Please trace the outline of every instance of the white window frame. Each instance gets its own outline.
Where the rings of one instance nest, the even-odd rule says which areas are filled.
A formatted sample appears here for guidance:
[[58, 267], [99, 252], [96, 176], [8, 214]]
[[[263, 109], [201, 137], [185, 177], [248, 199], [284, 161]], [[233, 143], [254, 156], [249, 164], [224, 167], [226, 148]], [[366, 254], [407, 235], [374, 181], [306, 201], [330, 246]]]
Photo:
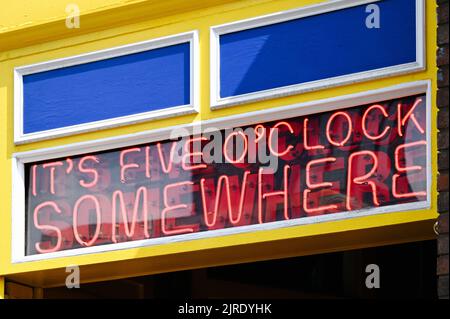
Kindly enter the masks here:
[[416, 0], [416, 61], [408, 63], [387, 67], [308, 82], [254, 92], [222, 98], [220, 94], [220, 36], [226, 34], [288, 21], [361, 5], [377, 2], [381, 0], [336, 0], [291, 10], [225, 24], [211, 27], [210, 30], [210, 98], [211, 110], [278, 97], [285, 96], [328, 88], [397, 75], [420, 71], [425, 69], [425, 11], [424, 0]]
[[[274, 108], [182, 125], [148, 131], [117, 137], [103, 139], [13, 154], [12, 161], [12, 239], [11, 254], [13, 263], [17, 263], [96, 253], [156, 245], [243, 233], [273, 229], [337, 220], [341, 220], [365, 216], [396, 212], [400, 212], [430, 208], [432, 167], [431, 156], [431, 110], [432, 104], [431, 81], [419, 81], [401, 84], [385, 88], [315, 101]], [[426, 125], [427, 155], [426, 181], [427, 197], [425, 201], [365, 209], [326, 215], [316, 216], [215, 230], [157, 238], [153, 238], [128, 242], [67, 250], [49, 253], [26, 256], [25, 251], [26, 230], [25, 209], [25, 184], [24, 165], [27, 163], [130, 146], [170, 139], [173, 131], [183, 129], [186, 135], [218, 129], [232, 128], [335, 110], [418, 94], [426, 93], [426, 110], [427, 121]]]
[[[132, 124], [147, 121], [195, 113], [199, 113], [199, 56], [198, 31], [188, 32], [169, 36], [107, 49], [40, 63], [17, 67], [14, 68], [14, 142], [16, 145], [86, 132]], [[25, 134], [23, 130], [23, 76], [51, 70], [63, 68], [107, 59], [175, 45], [183, 43], [190, 43], [190, 103], [186, 105], [174, 106], [163, 109], [134, 114], [58, 128]]]

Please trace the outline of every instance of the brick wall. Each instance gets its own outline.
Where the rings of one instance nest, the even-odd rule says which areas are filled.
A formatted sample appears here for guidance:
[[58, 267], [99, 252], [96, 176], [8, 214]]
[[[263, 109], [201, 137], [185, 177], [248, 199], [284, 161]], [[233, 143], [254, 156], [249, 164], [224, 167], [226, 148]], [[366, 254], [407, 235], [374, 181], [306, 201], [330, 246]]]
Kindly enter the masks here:
[[449, 299], [449, 229], [448, 225], [449, 213], [449, 132], [449, 33], [449, 0], [437, 0], [438, 30], [437, 38], [438, 46], [437, 56], [438, 72], [438, 82], [437, 105], [439, 109], [437, 123], [439, 131], [438, 136], [438, 147], [439, 151], [438, 164], [439, 175], [438, 178], [438, 209], [440, 213], [437, 226], [438, 236], [438, 255], [437, 264], [438, 286], [438, 298]]

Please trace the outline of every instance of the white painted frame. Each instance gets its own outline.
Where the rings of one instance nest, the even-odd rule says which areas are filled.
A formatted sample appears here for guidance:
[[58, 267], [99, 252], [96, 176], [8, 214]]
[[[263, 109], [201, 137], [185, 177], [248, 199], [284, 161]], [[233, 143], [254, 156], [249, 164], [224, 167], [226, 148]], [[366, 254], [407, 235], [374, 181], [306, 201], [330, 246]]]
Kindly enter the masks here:
[[[199, 71], [200, 63], [199, 56], [198, 31], [192, 31], [184, 33], [126, 45], [69, 57], [30, 65], [22, 66], [14, 68], [14, 140], [15, 144], [21, 144], [97, 130], [127, 125], [147, 121], [195, 113], [199, 113]], [[141, 52], [178, 44], [183, 43], [190, 43], [190, 103], [185, 105], [170, 107], [164, 109], [135, 114], [96, 121], [26, 134], [23, 131], [23, 76], [41, 72], [73, 66]]]
[[[12, 161], [12, 239], [11, 254], [13, 263], [17, 263], [88, 254], [156, 245], [243, 233], [303, 225], [386, 213], [425, 209], [430, 208], [431, 198], [431, 178], [432, 174], [431, 159], [431, 110], [432, 104], [431, 81], [418, 81], [370, 91], [309, 102], [274, 108], [199, 122], [148, 131], [117, 137], [108, 138], [13, 154]], [[187, 136], [195, 133], [232, 128], [334, 110], [367, 104], [422, 93], [426, 94], [427, 121], [426, 125], [427, 155], [427, 197], [426, 201], [365, 209], [319, 216], [314, 216], [288, 220], [216, 230], [158, 238], [154, 238], [129, 242], [73, 249], [50, 253], [25, 256], [25, 234], [26, 228], [25, 213], [25, 184], [24, 165], [28, 163], [62, 157], [130, 146], [170, 139], [172, 130], [184, 129]]]
[[416, 0], [416, 61], [409, 63], [350, 74], [276, 88], [244, 94], [223, 98], [220, 95], [220, 36], [229, 33], [246, 30], [278, 23], [325, 13], [361, 5], [377, 2], [381, 0], [336, 0], [291, 10], [225, 24], [216, 26], [210, 28], [210, 99], [211, 109], [216, 109], [278, 97], [286, 96], [333, 87], [398, 75], [425, 70], [425, 9], [424, 0]]

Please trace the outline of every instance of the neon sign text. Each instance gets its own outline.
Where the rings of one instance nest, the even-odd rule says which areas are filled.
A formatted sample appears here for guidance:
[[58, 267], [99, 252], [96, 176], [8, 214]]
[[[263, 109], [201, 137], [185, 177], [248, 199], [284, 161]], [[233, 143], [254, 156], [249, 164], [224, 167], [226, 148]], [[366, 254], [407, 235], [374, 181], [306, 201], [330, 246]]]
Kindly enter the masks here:
[[[171, 236], [294, 219], [422, 201], [427, 199], [427, 176], [426, 99], [424, 94], [350, 108], [236, 128], [232, 131], [218, 130], [212, 135], [186, 136], [177, 140], [169, 140], [94, 153], [27, 164], [26, 169], [27, 191], [27, 254], [40, 254], [70, 249]], [[276, 159], [276, 165], [267, 165], [264, 155]]]

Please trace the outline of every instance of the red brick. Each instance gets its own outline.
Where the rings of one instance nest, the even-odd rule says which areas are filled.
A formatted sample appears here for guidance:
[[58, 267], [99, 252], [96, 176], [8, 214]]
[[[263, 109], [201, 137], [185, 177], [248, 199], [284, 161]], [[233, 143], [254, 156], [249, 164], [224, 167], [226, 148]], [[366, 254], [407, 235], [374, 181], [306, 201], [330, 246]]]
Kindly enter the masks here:
[[444, 66], [443, 66], [438, 69], [438, 87], [445, 87], [449, 86], [449, 69], [448, 65]]
[[448, 2], [443, 2], [445, 3], [440, 4], [437, 10], [438, 18], [438, 24], [442, 24], [450, 22], [449, 21], [449, 6]]
[[448, 234], [449, 232], [449, 214], [447, 213], [442, 213], [444, 214], [440, 214], [438, 218], [438, 224], [437, 231], [441, 234]]
[[446, 87], [438, 90], [437, 95], [437, 104], [439, 108], [441, 108], [448, 107], [449, 105], [449, 89], [450, 88]]
[[438, 137], [438, 148], [441, 149], [448, 149], [449, 145], [449, 131], [447, 130], [443, 130], [439, 132]]
[[440, 175], [438, 177], [438, 184], [437, 182], [438, 190], [439, 192], [444, 191], [448, 191], [449, 189], [449, 177], [448, 172], [444, 172], [446, 173], [440, 173]]
[[442, 255], [444, 256], [439, 256], [437, 262], [437, 274], [440, 275], [448, 275], [449, 273], [449, 265], [448, 263], [449, 259], [449, 255]]
[[438, 45], [442, 45], [450, 43], [449, 42], [449, 24], [447, 23], [438, 26], [438, 34], [437, 38], [438, 42]]
[[448, 300], [449, 292], [449, 276], [447, 275], [445, 276], [440, 276], [438, 279], [438, 295], [440, 298], [447, 297]]
[[439, 131], [438, 136], [438, 168], [439, 172], [437, 184], [438, 194], [438, 211], [441, 213], [438, 218], [437, 230], [439, 234], [437, 242], [437, 251], [439, 256], [437, 260], [438, 288], [438, 296], [442, 299], [449, 299], [448, 255], [449, 247], [448, 222], [449, 216], [448, 212], [449, 208], [448, 176], [449, 162], [448, 152], [449, 140], [449, 93], [448, 89], [449, 83], [449, 14], [449, 0], [437, 0], [437, 20], [438, 24], [437, 31], [437, 42], [439, 47], [436, 53], [436, 61], [439, 69], [437, 74], [438, 80], [437, 105], [439, 109], [437, 123]]
[[438, 129], [442, 130], [449, 127], [449, 109], [450, 108], [447, 107], [439, 109], [438, 113], [438, 117], [437, 121]]
[[437, 63], [438, 67], [442, 66], [450, 64], [449, 63], [449, 55], [448, 53], [449, 47], [450, 46], [446, 45], [439, 48], [438, 47], [437, 54]]
[[440, 213], [449, 211], [449, 193], [447, 192], [440, 192], [438, 195], [438, 210]]
[[441, 170], [448, 169], [449, 167], [449, 163], [448, 150], [440, 150], [438, 154], [438, 169]]
[[449, 253], [449, 238], [448, 234], [443, 235], [441, 234], [438, 239], [438, 255], [444, 255]]

